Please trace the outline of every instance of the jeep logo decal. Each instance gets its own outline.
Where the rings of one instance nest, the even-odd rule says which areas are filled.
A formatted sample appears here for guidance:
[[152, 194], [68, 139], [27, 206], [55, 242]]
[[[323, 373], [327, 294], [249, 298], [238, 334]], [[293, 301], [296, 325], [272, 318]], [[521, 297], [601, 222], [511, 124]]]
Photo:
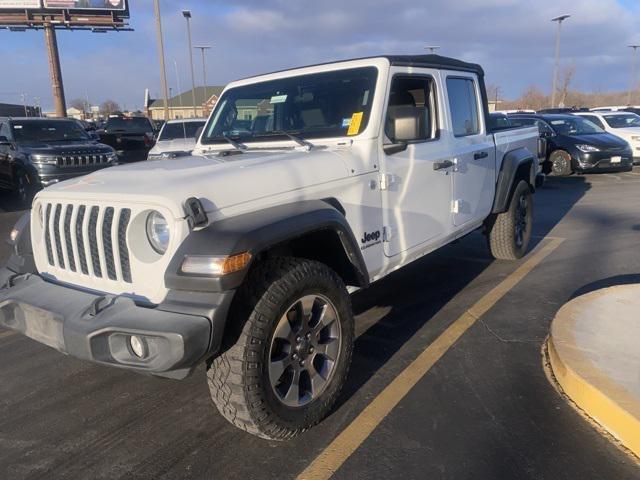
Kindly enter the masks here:
[[374, 232], [369, 233], [365, 233], [362, 239], [361, 238], [361, 243], [365, 244], [373, 241], [377, 241], [381, 238], [380, 237], [381, 234], [379, 230]]

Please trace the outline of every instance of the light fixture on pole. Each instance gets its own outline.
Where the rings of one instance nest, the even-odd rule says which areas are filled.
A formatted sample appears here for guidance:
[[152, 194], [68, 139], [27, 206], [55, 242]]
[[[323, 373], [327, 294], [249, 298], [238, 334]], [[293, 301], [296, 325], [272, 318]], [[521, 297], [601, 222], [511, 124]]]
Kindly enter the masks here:
[[552, 93], [551, 108], [555, 107], [556, 94], [559, 71], [560, 47], [560, 40], [561, 28], [562, 22], [570, 17], [569, 13], [556, 17], [550, 20], [553, 22], [557, 22], [558, 24], [557, 32], [556, 36], [555, 57], [553, 77], [552, 89]]
[[629, 93], [628, 91], [627, 105], [631, 106], [633, 92], [638, 88], [637, 73], [637, 51], [640, 47], [638, 44], [630, 45], [629, 46], [632, 50], [631, 75]]
[[441, 48], [440, 46], [432, 45], [428, 45], [423, 48], [428, 51], [429, 51], [430, 54], [434, 54], [436, 51], [437, 50]]
[[194, 118], [198, 117], [197, 116], [196, 103], [195, 84], [195, 80], [193, 60], [193, 52], [191, 31], [190, 20], [192, 16], [190, 10], [183, 10], [182, 13], [185, 19], [186, 19], [187, 27], [189, 54], [191, 72], [192, 88], [193, 114]]
[[207, 103], [209, 99], [207, 89], [206, 61], [205, 58], [205, 51], [212, 48], [211, 46], [201, 45], [203, 46], [194, 46], [194, 49], [198, 49], [201, 51], [202, 59], [203, 76], [204, 94], [203, 115], [204, 117], [204, 110]]

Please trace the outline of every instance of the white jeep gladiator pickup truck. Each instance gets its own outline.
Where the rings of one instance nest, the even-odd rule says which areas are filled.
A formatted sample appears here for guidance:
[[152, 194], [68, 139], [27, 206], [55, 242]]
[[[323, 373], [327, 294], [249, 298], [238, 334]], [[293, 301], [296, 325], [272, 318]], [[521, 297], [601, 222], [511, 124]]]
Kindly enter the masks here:
[[245, 431], [270, 439], [287, 439], [321, 421], [328, 414], [347, 378], [354, 342], [354, 320], [348, 292], [363, 288], [415, 260], [475, 230], [483, 229], [494, 258], [516, 260], [526, 253], [532, 230], [532, 194], [535, 188], [539, 153], [537, 128], [487, 131], [488, 108], [481, 66], [435, 55], [366, 58], [306, 67], [254, 77], [229, 84], [207, 122], [192, 157], [113, 167], [39, 191], [30, 211], [12, 230], [13, 255], [0, 274], [0, 324], [74, 357], [158, 376], [183, 378], [202, 362], [206, 362], [212, 399], [222, 415]]

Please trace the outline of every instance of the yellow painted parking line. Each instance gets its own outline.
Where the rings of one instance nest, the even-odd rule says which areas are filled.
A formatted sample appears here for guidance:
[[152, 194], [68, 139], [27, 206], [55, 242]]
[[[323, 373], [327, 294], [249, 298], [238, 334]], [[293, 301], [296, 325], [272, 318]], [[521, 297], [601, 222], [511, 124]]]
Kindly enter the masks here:
[[381, 392], [352, 422], [346, 429], [342, 431], [298, 477], [298, 480], [324, 480], [330, 478], [370, 435], [383, 420], [431, 368], [470, 327], [562, 243], [564, 239], [556, 238], [539, 245], [517, 269], [477, 302], [457, 319]]
[[14, 331], [0, 331], [0, 338], [3, 338], [8, 337], [16, 334], [15, 333]]

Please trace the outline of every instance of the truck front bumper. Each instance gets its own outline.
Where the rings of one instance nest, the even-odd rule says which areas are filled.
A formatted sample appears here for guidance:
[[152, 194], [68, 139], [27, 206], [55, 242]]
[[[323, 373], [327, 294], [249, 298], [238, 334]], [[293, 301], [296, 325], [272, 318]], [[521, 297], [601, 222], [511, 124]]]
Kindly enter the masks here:
[[[210, 304], [207, 310], [189, 301], [179, 301], [151, 308], [138, 305], [131, 299], [126, 297], [91, 293], [52, 283], [34, 274], [17, 275], [7, 268], [0, 270], [0, 326], [17, 331], [37, 341], [76, 358], [150, 374], [174, 378], [185, 378], [197, 364], [219, 349], [231, 293], [218, 298], [220, 305]], [[132, 336], [137, 336], [136, 346], [142, 345], [142, 355], [135, 354], [131, 341]]]

